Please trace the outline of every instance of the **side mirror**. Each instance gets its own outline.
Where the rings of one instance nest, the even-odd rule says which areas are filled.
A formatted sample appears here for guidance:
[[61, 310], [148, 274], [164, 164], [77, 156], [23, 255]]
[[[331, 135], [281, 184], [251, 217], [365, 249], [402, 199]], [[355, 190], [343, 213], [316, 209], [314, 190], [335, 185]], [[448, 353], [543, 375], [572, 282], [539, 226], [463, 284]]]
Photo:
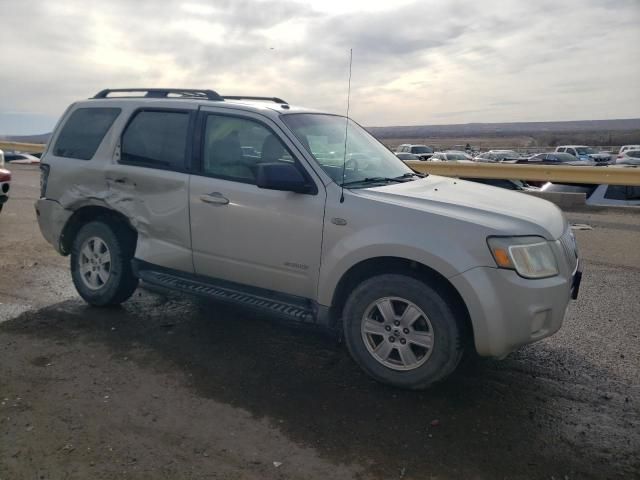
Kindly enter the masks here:
[[273, 190], [288, 191], [299, 193], [312, 193], [313, 187], [302, 174], [294, 164], [276, 162], [274, 163], [262, 163], [257, 165], [256, 185], [260, 188]]

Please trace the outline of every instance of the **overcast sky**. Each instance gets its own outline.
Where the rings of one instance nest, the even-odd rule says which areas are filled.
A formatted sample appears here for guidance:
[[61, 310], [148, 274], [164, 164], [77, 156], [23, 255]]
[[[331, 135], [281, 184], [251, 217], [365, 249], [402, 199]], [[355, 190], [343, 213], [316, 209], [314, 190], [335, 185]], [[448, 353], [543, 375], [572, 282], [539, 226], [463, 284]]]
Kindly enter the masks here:
[[484, 122], [640, 118], [640, 0], [365, 0], [196, 0], [192, 1], [142, 0], [0, 0], [2, 27], [0, 43], [0, 135], [48, 132], [69, 102], [91, 96], [105, 87], [157, 86], [211, 88], [222, 94], [278, 95], [293, 103], [336, 112], [345, 111], [349, 49], [353, 47], [352, 117], [368, 126]]

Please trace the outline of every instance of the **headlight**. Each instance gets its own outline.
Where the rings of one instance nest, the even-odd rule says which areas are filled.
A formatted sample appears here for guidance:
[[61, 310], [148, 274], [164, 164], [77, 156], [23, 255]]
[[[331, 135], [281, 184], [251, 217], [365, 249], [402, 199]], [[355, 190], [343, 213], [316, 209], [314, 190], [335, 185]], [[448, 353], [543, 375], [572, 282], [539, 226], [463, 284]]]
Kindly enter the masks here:
[[498, 267], [515, 270], [521, 276], [525, 278], [537, 279], [555, 276], [559, 273], [556, 259], [549, 242], [542, 237], [532, 236], [525, 237], [489, 237], [487, 240], [489, 247]]

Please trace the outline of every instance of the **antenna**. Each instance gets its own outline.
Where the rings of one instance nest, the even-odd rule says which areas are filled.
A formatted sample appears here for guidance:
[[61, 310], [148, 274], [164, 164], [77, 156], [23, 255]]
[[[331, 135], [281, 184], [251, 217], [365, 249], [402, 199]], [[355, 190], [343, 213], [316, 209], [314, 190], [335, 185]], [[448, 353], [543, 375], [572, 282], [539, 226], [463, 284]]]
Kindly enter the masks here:
[[352, 66], [353, 52], [351, 47], [350, 51], [349, 68], [348, 90], [347, 97], [346, 119], [345, 122], [345, 134], [344, 143], [343, 164], [341, 190], [340, 203], [344, 203], [344, 192], [345, 172], [346, 166], [347, 144], [347, 139], [349, 120], [350, 98], [351, 77], [352, 71]]

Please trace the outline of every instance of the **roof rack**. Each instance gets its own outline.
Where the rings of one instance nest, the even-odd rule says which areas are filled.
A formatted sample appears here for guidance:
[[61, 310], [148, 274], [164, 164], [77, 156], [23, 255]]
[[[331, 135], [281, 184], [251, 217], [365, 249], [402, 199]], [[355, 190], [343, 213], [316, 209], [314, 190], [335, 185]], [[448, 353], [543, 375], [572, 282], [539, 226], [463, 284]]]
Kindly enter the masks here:
[[222, 98], [232, 100], [256, 100], [271, 101], [279, 104], [288, 105], [288, 102], [278, 97], [273, 97], [251, 96], [226, 96], [226, 95]]
[[[122, 88], [120, 89], [105, 89], [97, 93], [93, 98], [95, 99], [108, 98], [111, 93], [131, 93], [140, 92], [145, 94], [139, 96], [149, 98], [191, 98], [204, 99], [218, 101], [224, 101], [224, 98], [216, 92], [212, 90], [186, 89], [160, 88]], [[176, 96], [169, 97], [173, 94]]]

